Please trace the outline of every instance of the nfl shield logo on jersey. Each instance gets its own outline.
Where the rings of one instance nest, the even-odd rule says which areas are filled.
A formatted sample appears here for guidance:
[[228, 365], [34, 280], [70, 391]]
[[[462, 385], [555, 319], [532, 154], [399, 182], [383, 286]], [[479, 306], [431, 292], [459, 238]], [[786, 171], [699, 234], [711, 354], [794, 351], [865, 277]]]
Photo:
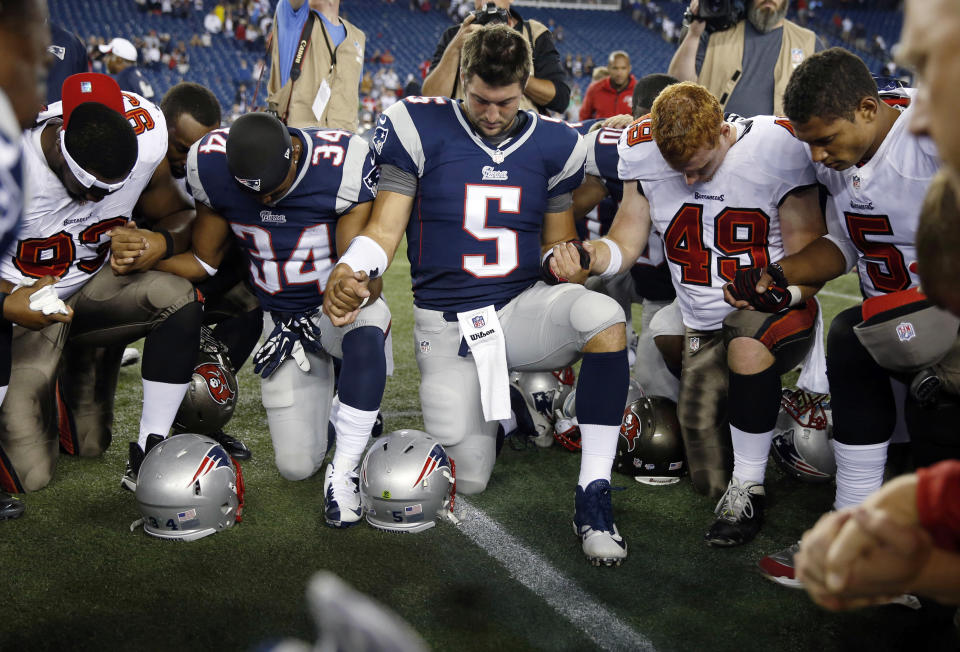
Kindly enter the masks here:
[[699, 350], [700, 346], [700, 337], [689, 337], [689, 349], [691, 352], [695, 352]]
[[913, 339], [916, 335], [913, 325], [909, 322], [902, 322], [897, 326], [896, 330], [898, 337], [901, 342], [905, 342]]
[[474, 328], [479, 329], [485, 327], [485, 321], [483, 315], [479, 315], [472, 317], [472, 321]]
[[861, 179], [859, 175], [854, 175], [852, 178], [852, 183], [853, 187], [855, 190], [859, 190], [861, 186]]

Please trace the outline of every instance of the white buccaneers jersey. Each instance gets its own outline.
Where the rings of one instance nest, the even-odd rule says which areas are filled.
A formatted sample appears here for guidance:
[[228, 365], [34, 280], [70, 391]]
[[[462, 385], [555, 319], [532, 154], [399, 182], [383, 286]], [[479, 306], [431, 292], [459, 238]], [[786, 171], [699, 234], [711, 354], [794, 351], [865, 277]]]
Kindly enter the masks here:
[[619, 176], [625, 183], [638, 179], [639, 188], [649, 203], [652, 226], [661, 235], [684, 322], [687, 327], [698, 330], [720, 329], [724, 316], [733, 309], [724, 301], [722, 287], [733, 280], [738, 268], [763, 266], [784, 256], [778, 208], [791, 191], [816, 184], [815, 173], [806, 145], [795, 138], [787, 121], [769, 116], [759, 116], [730, 123], [736, 128], [737, 141], [727, 152], [719, 168], [711, 179], [688, 186], [682, 174], [672, 169], [663, 158], [650, 133], [650, 117], [639, 120], [625, 130], [618, 145], [620, 155]]
[[875, 154], [866, 164], [839, 171], [816, 164], [817, 177], [827, 188], [830, 194], [827, 208], [829, 229], [833, 240], [843, 249], [849, 266], [856, 264], [862, 289], [866, 297], [907, 289], [917, 285], [915, 238], [922, 201], [933, 176], [940, 165], [935, 146], [929, 138], [916, 136], [908, 130], [911, 109], [907, 108], [896, 121]]
[[41, 134], [49, 119], [60, 116], [63, 111], [59, 102], [51, 105], [39, 117], [40, 125], [25, 133], [23, 162], [27, 201], [23, 224], [13, 256], [5, 257], [0, 265], [0, 273], [4, 279], [14, 282], [50, 275], [61, 277], [56, 286], [59, 296], [64, 299], [73, 294], [107, 262], [109, 254], [109, 239], [105, 233], [128, 222], [141, 194], [167, 151], [167, 130], [163, 114], [156, 105], [134, 93], [123, 92], [125, 114], [134, 127], [138, 142], [138, 159], [124, 186], [99, 202], [80, 201], [69, 196], [59, 179], [48, 166], [41, 147]]

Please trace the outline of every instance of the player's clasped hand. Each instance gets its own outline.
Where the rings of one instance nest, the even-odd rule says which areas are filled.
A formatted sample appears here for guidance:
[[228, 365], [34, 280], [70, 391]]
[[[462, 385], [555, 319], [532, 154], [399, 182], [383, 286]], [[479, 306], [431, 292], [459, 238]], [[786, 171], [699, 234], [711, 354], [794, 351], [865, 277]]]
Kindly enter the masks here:
[[323, 310], [329, 317], [334, 326], [342, 326], [353, 322], [362, 307], [370, 297], [369, 276], [364, 272], [354, 272], [348, 265], [338, 264], [331, 273], [324, 290]]
[[321, 349], [321, 332], [311, 318], [316, 313], [315, 311], [293, 314], [273, 312], [271, 315], [275, 322], [275, 327], [254, 357], [254, 372], [265, 378], [269, 377], [287, 358], [292, 357], [303, 371], [310, 371], [310, 364], [304, 351], [319, 353]]
[[734, 281], [724, 286], [724, 294], [726, 301], [735, 307], [742, 309], [751, 309], [763, 312], [774, 313], [787, 309], [790, 305], [792, 297], [787, 288], [787, 281], [775, 268], [768, 266], [764, 268], [757, 267], [738, 269], [735, 274]]
[[583, 284], [589, 275], [590, 265], [590, 255], [580, 241], [569, 241], [554, 246], [552, 252], [545, 262], [548, 268], [549, 274], [558, 282], [569, 282]]
[[161, 234], [151, 231], [137, 228], [135, 222], [129, 221], [125, 226], [112, 229], [107, 234], [111, 239], [110, 243], [111, 255], [111, 267], [115, 274], [122, 275], [127, 273], [149, 269], [165, 254], [166, 242]]

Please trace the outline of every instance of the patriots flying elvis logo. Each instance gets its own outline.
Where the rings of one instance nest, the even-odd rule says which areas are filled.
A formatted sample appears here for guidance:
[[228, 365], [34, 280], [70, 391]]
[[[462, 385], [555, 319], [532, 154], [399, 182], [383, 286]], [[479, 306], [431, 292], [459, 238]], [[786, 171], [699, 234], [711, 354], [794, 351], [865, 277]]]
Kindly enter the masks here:
[[419, 475], [413, 486], [414, 488], [419, 484], [439, 467], [450, 465], [448, 457], [444, 449], [440, 444], [436, 444], [431, 450], [424, 462]]
[[217, 468], [224, 467], [229, 467], [230, 463], [226, 453], [218, 444], [210, 448], [199, 464], [192, 479], [190, 481], [187, 486], [190, 486], [201, 477], [207, 474]]

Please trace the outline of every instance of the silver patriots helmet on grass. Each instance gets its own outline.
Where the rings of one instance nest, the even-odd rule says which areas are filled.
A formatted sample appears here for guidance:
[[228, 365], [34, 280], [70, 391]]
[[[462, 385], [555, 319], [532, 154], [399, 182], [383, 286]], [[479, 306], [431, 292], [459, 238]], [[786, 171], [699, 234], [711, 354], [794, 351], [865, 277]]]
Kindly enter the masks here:
[[140, 468], [135, 496], [142, 518], [132, 528], [141, 522], [148, 534], [160, 538], [187, 541], [195, 540], [231, 527], [242, 518], [244, 486], [241, 468], [217, 442], [206, 436], [188, 433], [169, 437], [150, 450]]
[[367, 522], [375, 528], [393, 532], [413, 533], [432, 528], [440, 517], [454, 521], [453, 508], [455, 497], [455, 466], [439, 441], [422, 431], [405, 429], [395, 431], [375, 441], [365, 456], [360, 469], [360, 484], [361, 500]]

